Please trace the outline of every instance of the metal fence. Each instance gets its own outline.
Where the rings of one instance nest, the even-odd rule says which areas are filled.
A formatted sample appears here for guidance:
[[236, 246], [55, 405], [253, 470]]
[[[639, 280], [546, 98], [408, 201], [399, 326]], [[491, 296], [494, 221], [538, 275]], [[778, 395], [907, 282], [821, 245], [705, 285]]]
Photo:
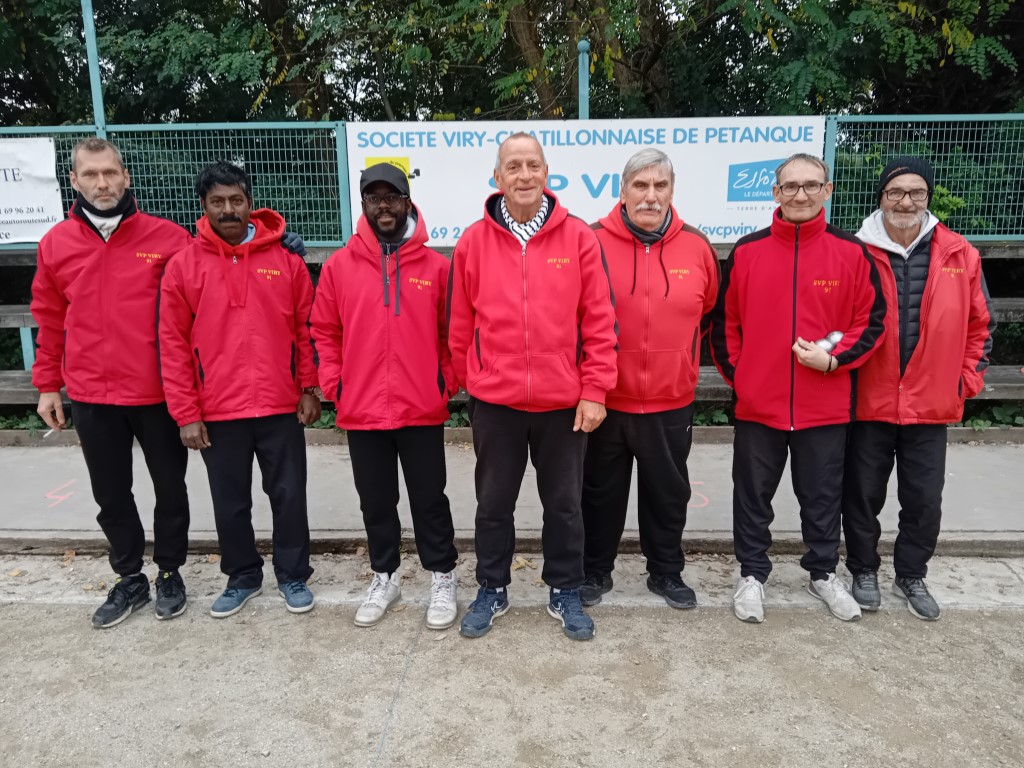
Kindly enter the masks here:
[[[106, 125], [106, 135], [122, 149], [142, 208], [193, 229], [200, 212], [192, 184], [199, 169], [213, 159], [226, 158], [243, 162], [253, 178], [255, 204], [280, 210], [293, 230], [301, 233], [311, 246], [337, 247], [352, 234], [344, 122], [289, 123]], [[1024, 240], [1024, 115], [970, 116], [830, 116], [826, 118], [825, 159], [833, 169], [835, 191], [828, 210], [831, 222], [842, 228], [856, 232], [863, 218], [876, 207], [875, 186], [879, 172], [890, 159], [904, 153], [926, 157], [936, 169], [937, 190], [931, 207], [949, 226], [974, 240]], [[66, 207], [74, 195], [67, 178], [69, 152], [76, 141], [98, 133], [93, 125], [26, 128], [0, 128], [0, 136], [52, 136], [56, 142], [59, 177]]]

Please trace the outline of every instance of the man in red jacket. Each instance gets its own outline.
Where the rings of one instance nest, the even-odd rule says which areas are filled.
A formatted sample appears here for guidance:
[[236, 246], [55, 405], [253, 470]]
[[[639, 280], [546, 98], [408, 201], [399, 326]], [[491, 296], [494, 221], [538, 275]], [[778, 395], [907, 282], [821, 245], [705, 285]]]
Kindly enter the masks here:
[[262, 592], [263, 561], [256, 549], [251, 512], [252, 457], [258, 460], [273, 514], [273, 562], [279, 589], [289, 611], [299, 614], [313, 609], [313, 595], [305, 584], [311, 574], [306, 499], [306, 460], [303, 427], [319, 418], [320, 406], [308, 326], [313, 290], [305, 262], [279, 244], [286, 224], [280, 214], [268, 209], [252, 210], [251, 182], [243, 169], [222, 161], [201, 170], [195, 186], [205, 215], [197, 222], [199, 237], [170, 263], [161, 286], [159, 333], [162, 373], [169, 411], [179, 426], [181, 443], [200, 451], [207, 467], [221, 552], [221, 569], [228, 577], [227, 589], [214, 601], [210, 614], [219, 619], [237, 613], [248, 600]]
[[981, 392], [995, 325], [979, 253], [963, 237], [946, 228], [928, 209], [934, 190], [934, 169], [920, 157], [899, 157], [888, 164], [880, 176], [877, 191], [879, 208], [865, 220], [857, 236], [866, 243], [879, 271], [887, 307], [885, 340], [878, 351], [857, 373], [857, 419], [851, 427], [844, 480], [843, 523], [848, 554], [847, 566], [853, 575], [852, 595], [864, 610], [875, 611], [881, 606], [877, 575], [880, 562], [877, 547], [881, 532], [878, 517], [885, 502], [888, 480], [896, 462], [900, 506], [899, 531], [895, 544], [893, 593], [906, 601], [910, 613], [924, 620], [938, 620], [941, 610], [923, 582], [939, 535], [948, 423], [962, 419], [964, 400]]
[[885, 304], [874, 262], [861, 242], [825, 222], [823, 207], [832, 190], [827, 165], [816, 157], [797, 153], [778, 167], [772, 193], [778, 206], [770, 228], [740, 238], [726, 263], [711, 326], [713, 358], [723, 377], [736, 391], [733, 490], [735, 553], [742, 571], [734, 599], [734, 612], [740, 620], [757, 623], [763, 621], [763, 585], [770, 572], [770, 525], [775, 516], [771, 504], [790, 454], [793, 485], [800, 507], [802, 533], [807, 550], [800, 563], [810, 573], [807, 592], [826, 603], [834, 617], [848, 621], [860, 619], [860, 609], [835, 573], [839, 555], [843, 463], [848, 426], [853, 405], [850, 372], [866, 361], [884, 335]]
[[582, 506], [586, 538], [584, 563], [586, 578], [580, 593], [584, 605], [596, 605], [613, 586], [611, 574], [625, 523], [634, 457], [638, 473], [638, 510], [641, 548], [648, 564], [647, 587], [677, 609], [696, 607], [696, 594], [681, 578], [685, 560], [681, 543], [691, 491], [686, 464], [692, 441], [693, 404], [699, 368], [700, 327], [703, 316], [714, 307], [718, 289], [718, 259], [706, 236], [683, 221], [672, 205], [675, 172], [667, 154], [649, 147], [629, 158], [622, 173], [620, 202], [594, 227], [608, 263], [618, 325], [618, 384], [606, 395], [607, 417], [601, 428], [589, 435], [585, 461]]
[[380, 163], [363, 170], [360, 180], [363, 212], [353, 238], [324, 263], [310, 320], [321, 387], [337, 407], [337, 426], [347, 430], [353, 475], [366, 529], [373, 578], [366, 599], [355, 614], [355, 625], [366, 628], [380, 623], [388, 608], [401, 598], [400, 576], [399, 459], [405, 477], [420, 563], [433, 575], [426, 622], [429, 629], [447, 629], [457, 618], [454, 529], [446, 487], [443, 423], [448, 417], [447, 399], [458, 389], [447, 343], [445, 300], [449, 261], [426, 246], [427, 232], [423, 217], [411, 200], [407, 174], [389, 163]]
[[189, 232], [175, 223], [141, 212], [130, 189], [130, 177], [118, 148], [104, 139], [92, 138], [78, 143], [72, 151], [70, 179], [78, 194], [67, 219], [51, 229], [39, 242], [37, 270], [33, 281], [31, 311], [39, 327], [32, 379], [40, 393], [38, 412], [51, 429], [62, 429], [66, 423], [60, 391], [65, 385], [99, 513], [97, 519], [110, 545], [109, 563], [119, 577], [91, 621], [96, 628], [113, 627], [150, 600], [149, 580], [142, 570], [146, 537], [132, 491], [133, 439], [140, 443], [155, 490], [153, 558], [158, 568], [155, 611], [159, 619], [170, 619], [186, 610], [186, 593], [179, 569], [186, 560], [189, 510], [186, 486], [187, 450], [181, 445], [173, 419], [168, 414], [158, 366], [156, 311], [160, 280], [169, 258], [193, 240]]
[[468, 389], [476, 457], [476, 542], [478, 594], [460, 625], [463, 636], [478, 637], [489, 631], [493, 618], [509, 610], [507, 590], [515, 544], [514, 511], [529, 454], [535, 468], [543, 512], [544, 581], [551, 587], [548, 610], [571, 639], [591, 640], [595, 627], [581, 606], [579, 590], [584, 580], [581, 493], [586, 438], [605, 418], [604, 398], [616, 381], [614, 311], [607, 274], [597, 237], [583, 222], [569, 215], [546, 185], [548, 170], [540, 144], [527, 133], [508, 136], [499, 148], [493, 177], [499, 191], [486, 200], [484, 217], [464, 231], [455, 250], [448, 284], [449, 344], [457, 379]]

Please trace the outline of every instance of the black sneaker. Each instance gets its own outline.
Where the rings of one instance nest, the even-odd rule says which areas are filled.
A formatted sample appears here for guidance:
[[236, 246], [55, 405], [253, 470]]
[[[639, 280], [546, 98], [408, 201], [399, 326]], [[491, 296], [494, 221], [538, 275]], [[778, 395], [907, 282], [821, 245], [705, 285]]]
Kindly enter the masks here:
[[131, 576], [118, 578], [113, 587], [108, 593], [106, 602], [97, 609], [92, 618], [92, 623], [95, 628], [107, 628], [117, 625], [125, 619], [136, 609], [149, 602], [150, 594], [148, 578], [142, 573]]
[[155, 587], [156, 594], [155, 611], [157, 618], [161, 620], [173, 618], [182, 614], [187, 606], [187, 599], [184, 584], [179, 572], [175, 571], [161, 571], [156, 578]]
[[663, 597], [669, 606], [679, 609], [688, 609], [696, 607], [697, 602], [694, 590], [685, 584], [680, 574], [649, 574], [647, 581], [648, 590]]
[[879, 585], [876, 571], [864, 571], [853, 574], [851, 593], [854, 599], [863, 610], [871, 612], [879, 610], [881, 601]]
[[584, 582], [580, 588], [580, 597], [581, 601], [584, 606], [593, 606], [599, 604], [602, 600], [602, 596], [613, 588], [613, 581], [610, 574], [587, 575]]
[[922, 578], [904, 578], [898, 577], [894, 580], [893, 593], [907, 601], [909, 611], [918, 618], [927, 621], [939, 620], [941, 611], [937, 603], [931, 595]]

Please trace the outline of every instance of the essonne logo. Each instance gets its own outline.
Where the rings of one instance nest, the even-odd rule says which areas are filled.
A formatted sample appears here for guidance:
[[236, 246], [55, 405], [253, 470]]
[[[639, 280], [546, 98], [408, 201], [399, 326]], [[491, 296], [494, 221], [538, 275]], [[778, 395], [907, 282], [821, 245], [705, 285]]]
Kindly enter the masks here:
[[257, 268], [255, 272], [259, 275], [265, 276], [266, 280], [271, 280], [275, 277], [279, 277], [281, 274], [280, 270], [265, 268]]
[[158, 253], [152, 253], [136, 252], [136, 258], [145, 260], [147, 264], [152, 264], [161, 261], [163, 258], [162, 254]]
[[822, 288], [825, 293], [830, 293], [832, 289], [838, 287], [841, 281], [838, 279], [816, 279], [812, 281], [812, 286]]

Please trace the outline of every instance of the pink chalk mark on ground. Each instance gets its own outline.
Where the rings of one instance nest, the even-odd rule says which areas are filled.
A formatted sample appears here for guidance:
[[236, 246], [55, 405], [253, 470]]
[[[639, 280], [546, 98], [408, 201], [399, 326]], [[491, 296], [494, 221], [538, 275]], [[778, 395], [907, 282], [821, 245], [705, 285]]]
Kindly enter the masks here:
[[53, 500], [53, 503], [49, 504], [47, 508], [53, 508], [74, 495], [73, 491], [68, 492], [59, 496], [59, 492], [72, 485], [76, 482], [76, 479], [72, 479], [46, 493], [44, 498]]
[[[691, 488], [691, 498], [689, 503], [687, 506], [691, 509], [697, 509], [709, 506], [709, 500], [707, 496]], [[704, 482], [700, 481], [692, 481], [690, 486], [702, 486]]]

